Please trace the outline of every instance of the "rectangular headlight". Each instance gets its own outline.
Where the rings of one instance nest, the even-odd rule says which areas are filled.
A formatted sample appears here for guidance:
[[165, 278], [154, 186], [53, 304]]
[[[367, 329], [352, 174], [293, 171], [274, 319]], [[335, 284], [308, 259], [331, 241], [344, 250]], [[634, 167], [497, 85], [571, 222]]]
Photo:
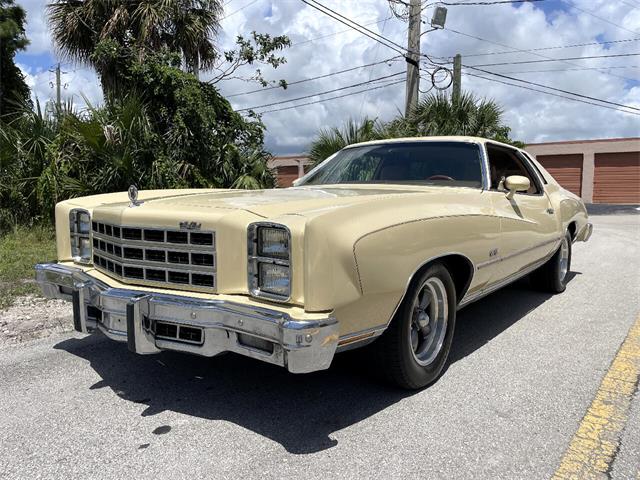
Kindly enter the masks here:
[[290, 280], [289, 267], [287, 266], [269, 263], [263, 263], [259, 263], [258, 283], [261, 291], [285, 297], [288, 297], [290, 292]]
[[72, 209], [69, 214], [70, 241], [71, 249], [71, 255], [74, 261], [80, 263], [91, 263], [92, 251], [90, 241], [91, 219], [89, 212], [85, 210], [77, 209]]
[[289, 232], [283, 228], [261, 227], [258, 230], [258, 255], [264, 257], [283, 259], [289, 259]]
[[257, 297], [261, 297], [280, 302], [288, 302], [291, 296], [292, 280], [291, 252], [292, 246], [291, 233], [285, 225], [265, 222], [256, 222], [248, 225], [248, 288], [251, 295]]

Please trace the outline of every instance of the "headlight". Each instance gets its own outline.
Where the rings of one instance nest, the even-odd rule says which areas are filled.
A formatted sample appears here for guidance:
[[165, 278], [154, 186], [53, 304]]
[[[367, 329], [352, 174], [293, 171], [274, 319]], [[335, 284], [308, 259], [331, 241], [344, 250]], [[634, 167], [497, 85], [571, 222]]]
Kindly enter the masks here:
[[258, 240], [257, 245], [258, 251], [258, 255], [265, 257], [272, 258], [289, 259], [289, 235], [288, 231], [280, 228], [264, 227], [258, 227]]
[[81, 209], [71, 209], [69, 216], [71, 255], [75, 262], [88, 264], [91, 263], [92, 250], [90, 242], [91, 218], [88, 211]]
[[258, 275], [259, 279], [258, 283], [261, 291], [285, 297], [289, 297], [290, 287], [290, 282], [289, 267], [287, 266], [260, 262]]
[[288, 229], [281, 225], [265, 223], [254, 223], [249, 226], [248, 233], [248, 279], [250, 293], [255, 296], [267, 298], [277, 301], [288, 301], [291, 293], [291, 266], [290, 262], [291, 252], [291, 235]]

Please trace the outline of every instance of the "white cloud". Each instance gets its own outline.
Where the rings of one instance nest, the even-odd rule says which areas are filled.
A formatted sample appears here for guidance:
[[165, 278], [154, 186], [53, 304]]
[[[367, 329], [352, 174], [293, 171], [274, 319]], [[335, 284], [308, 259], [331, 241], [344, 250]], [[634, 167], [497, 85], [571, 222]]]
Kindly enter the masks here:
[[[625, 3], [606, 0], [556, 0], [538, 4], [449, 7], [447, 28], [519, 49], [527, 49], [594, 42], [600, 40], [620, 40], [639, 37], [631, 31], [640, 31], [640, 11]], [[295, 45], [284, 52], [288, 63], [274, 71], [265, 68], [265, 74], [275, 80], [283, 78], [291, 82], [389, 58], [397, 53], [354, 31], [303, 43], [309, 40], [349, 28], [296, 0], [235, 0], [226, 7], [227, 14], [219, 40], [222, 49], [232, 48], [236, 35], [255, 31], [289, 35]], [[632, 136], [640, 135], [640, 117], [472, 77], [463, 76], [463, 87], [482, 97], [493, 98], [503, 106], [514, 137], [528, 142], [554, 140]], [[303, 152], [319, 128], [341, 125], [345, 119], [367, 116], [389, 120], [404, 106], [404, 84], [336, 100], [265, 115], [263, 119], [268, 129], [266, 139], [268, 147], [275, 153]], [[537, 72], [533, 70], [554, 70], [594, 67], [638, 66], [638, 57], [613, 58], [485, 67], [493, 72], [526, 72], [507, 75], [623, 104], [640, 106], [639, 68], [621, 68], [600, 72], [596, 70], [570, 70], [555, 72]], [[638, 52], [638, 42], [628, 42], [496, 55], [470, 56], [479, 53], [505, 51], [506, 47], [441, 30], [423, 36], [423, 52], [440, 56], [462, 53], [464, 65], [521, 61]], [[276, 89], [229, 99], [236, 108], [245, 108], [312, 94], [364, 81], [404, 70], [401, 60], [293, 86], [286, 90]], [[407, 24], [395, 18], [382, 22], [390, 14], [386, 0], [365, 0], [353, 1], [323, 0], [326, 5], [361, 23], [381, 22], [367, 27], [404, 46]], [[23, 3], [28, 10], [28, 32], [32, 41], [29, 53], [52, 51], [43, 13], [44, 1], [29, 0]], [[100, 98], [96, 75], [86, 70], [76, 70], [77, 79], [70, 77], [66, 94], [89, 93], [92, 98]], [[30, 71], [38, 95], [53, 94], [48, 84], [50, 73]], [[218, 86], [225, 95], [253, 89], [257, 86], [233, 79]], [[427, 24], [432, 12], [430, 8], [423, 11]], [[330, 96], [362, 89], [357, 87]]]
[[[76, 68], [70, 67], [67, 69], [61, 68], [61, 102], [67, 102], [71, 100], [74, 106], [80, 109], [84, 109], [86, 105], [85, 98], [92, 105], [99, 104], [102, 100], [102, 93], [97, 76], [93, 70], [82, 68]], [[55, 83], [55, 74], [52, 70], [38, 68], [34, 69], [18, 63], [18, 66], [22, 71], [31, 90], [31, 95], [34, 102], [37, 100], [43, 105], [50, 100], [54, 100], [56, 96]]]

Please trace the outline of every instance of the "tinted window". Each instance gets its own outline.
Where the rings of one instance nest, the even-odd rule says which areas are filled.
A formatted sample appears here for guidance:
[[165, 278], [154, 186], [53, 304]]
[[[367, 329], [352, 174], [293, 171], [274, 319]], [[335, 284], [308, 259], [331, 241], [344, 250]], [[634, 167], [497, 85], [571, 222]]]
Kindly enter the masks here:
[[482, 187], [482, 173], [479, 148], [476, 144], [456, 142], [412, 142], [408, 143], [391, 143], [349, 148], [340, 152], [325, 165], [301, 184], [308, 185], [351, 183], [396, 183], [431, 184], [478, 187]]

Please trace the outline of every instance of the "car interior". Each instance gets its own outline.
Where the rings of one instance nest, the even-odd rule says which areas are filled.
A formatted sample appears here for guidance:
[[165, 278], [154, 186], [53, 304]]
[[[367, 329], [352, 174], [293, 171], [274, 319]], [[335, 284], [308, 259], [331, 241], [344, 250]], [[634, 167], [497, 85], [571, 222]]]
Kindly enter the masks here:
[[521, 192], [519, 193], [536, 194], [541, 193], [535, 178], [515, 152], [509, 149], [487, 144], [487, 150], [489, 159], [490, 173], [490, 180], [491, 182], [490, 189], [495, 190], [504, 190], [503, 182], [508, 177], [512, 175], [519, 175], [528, 178], [530, 182], [530, 186], [527, 192]]

